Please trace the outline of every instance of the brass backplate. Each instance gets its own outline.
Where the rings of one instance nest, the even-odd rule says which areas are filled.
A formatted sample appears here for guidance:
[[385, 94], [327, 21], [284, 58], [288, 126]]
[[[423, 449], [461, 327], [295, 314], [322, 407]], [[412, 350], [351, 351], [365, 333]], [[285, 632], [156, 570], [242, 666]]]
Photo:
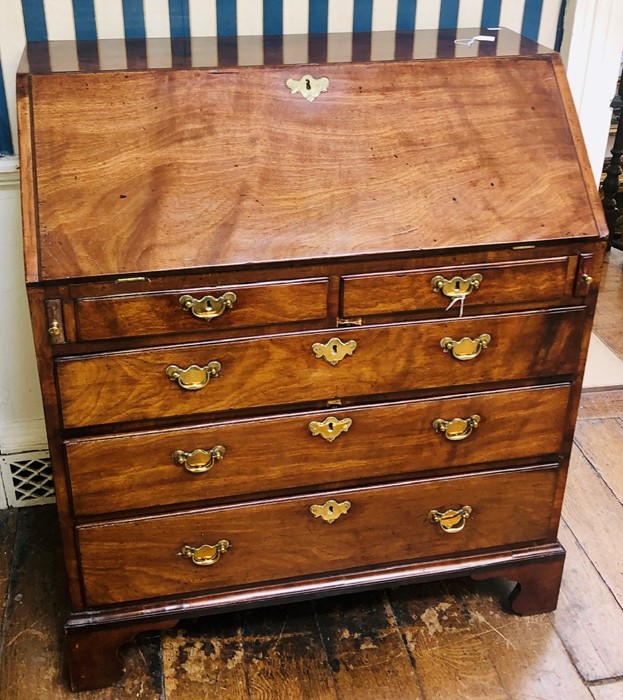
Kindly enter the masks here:
[[461, 532], [465, 526], [466, 521], [472, 513], [472, 508], [468, 505], [466, 505], [457, 510], [447, 510], [443, 512], [433, 510], [429, 512], [429, 519], [432, 523], [439, 524], [443, 531], [451, 534]]
[[491, 340], [491, 336], [485, 333], [474, 339], [465, 337], [457, 341], [449, 337], [444, 338], [439, 342], [444, 352], [451, 352], [454, 358], [460, 361], [467, 361], [473, 359], [478, 356], [483, 349], [487, 348]]
[[351, 501], [346, 501], [339, 503], [332, 499], [327, 501], [324, 505], [312, 505], [310, 508], [310, 512], [316, 517], [322, 518], [325, 522], [332, 523], [340, 517], [348, 512], [351, 506]]
[[212, 377], [218, 377], [221, 369], [221, 364], [217, 361], [213, 361], [204, 366], [191, 365], [184, 370], [176, 365], [169, 365], [165, 370], [166, 376], [172, 381], [176, 381], [182, 389], [189, 390], [197, 390], [201, 389], [207, 385]]
[[433, 426], [436, 432], [444, 435], [449, 441], [460, 441], [465, 439], [472, 433], [473, 429], [477, 428], [481, 420], [479, 415], [475, 414], [466, 419], [460, 418], [455, 418], [449, 421], [440, 418], [433, 422]]
[[196, 317], [203, 320], [209, 321], [220, 316], [229, 309], [233, 308], [237, 298], [235, 292], [225, 292], [222, 296], [218, 297], [207, 295], [200, 299], [196, 299], [189, 295], [181, 295], [179, 302], [183, 309], [189, 311]]
[[432, 278], [431, 283], [433, 291], [440, 292], [444, 295], [449, 298], [465, 297], [477, 289], [478, 289], [483, 279], [482, 274], [475, 273], [466, 279], [458, 276], [448, 279], [438, 275]]
[[200, 448], [196, 449], [189, 453], [182, 450], [175, 450], [172, 454], [172, 459], [174, 464], [182, 466], [189, 472], [194, 473], [204, 473], [210, 470], [216, 463], [224, 458], [227, 449], [221, 445], [217, 445], [209, 450], [204, 450]]
[[338, 419], [332, 416], [330, 416], [321, 422], [313, 421], [308, 424], [308, 428], [313, 436], [321, 435], [328, 443], [332, 442], [343, 433], [348, 431], [352, 424], [352, 419], [348, 418]]
[[307, 74], [298, 79], [289, 78], [286, 82], [287, 87], [291, 90], [291, 94], [300, 93], [307, 101], [312, 102], [323, 92], [327, 92], [329, 85], [329, 78], [323, 77], [315, 79], [311, 75]]
[[357, 343], [354, 339], [344, 342], [335, 336], [325, 343], [313, 343], [312, 350], [317, 358], [326, 360], [330, 364], [335, 366], [346, 357], [353, 354], [357, 347]]

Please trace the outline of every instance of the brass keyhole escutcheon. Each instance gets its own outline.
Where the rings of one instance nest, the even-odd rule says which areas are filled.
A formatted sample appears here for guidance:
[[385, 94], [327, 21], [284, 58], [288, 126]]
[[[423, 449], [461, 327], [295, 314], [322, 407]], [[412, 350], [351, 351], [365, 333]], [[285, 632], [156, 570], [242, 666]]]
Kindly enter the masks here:
[[332, 499], [330, 499], [323, 505], [313, 505], [310, 507], [310, 511], [314, 517], [319, 517], [328, 523], [332, 523], [348, 512], [351, 506], [351, 501], [346, 501], [339, 503]]
[[316, 79], [312, 76], [307, 74], [298, 79], [289, 78], [286, 82], [287, 87], [291, 90], [291, 94], [300, 93], [307, 101], [312, 102], [323, 92], [327, 92], [329, 85], [329, 79], [325, 77], [321, 77]]
[[474, 273], [469, 278], [464, 278], [457, 276], [447, 279], [440, 275], [433, 277], [431, 283], [433, 291], [441, 293], [447, 297], [453, 299], [459, 297], [465, 297], [479, 288], [483, 278], [482, 274]]
[[307, 425], [313, 437], [319, 435], [324, 438], [327, 442], [331, 443], [341, 435], [349, 430], [352, 424], [352, 419], [348, 418], [338, 419], [333, 416], [330, 416], [321, 422], [313, 421]]
[[325, 343], [313, 343], [312, 350], [317, 358], [325, 360], [334, 367], [346, 357], [353, 354], [357, 347], [357, 343], [354, 339], [344, 342], [335, 336]]

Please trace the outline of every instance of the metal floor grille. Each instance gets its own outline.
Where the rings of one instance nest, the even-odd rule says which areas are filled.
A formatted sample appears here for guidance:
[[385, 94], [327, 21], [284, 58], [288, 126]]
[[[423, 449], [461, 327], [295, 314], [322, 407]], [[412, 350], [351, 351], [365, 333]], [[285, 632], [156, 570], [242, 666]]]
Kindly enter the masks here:
[[54, 501], [54, 491], [50, 458], [47, 451], [40, 451], [0, 456], [1, 475], [8, 507], [19, 507], [49, 503]]

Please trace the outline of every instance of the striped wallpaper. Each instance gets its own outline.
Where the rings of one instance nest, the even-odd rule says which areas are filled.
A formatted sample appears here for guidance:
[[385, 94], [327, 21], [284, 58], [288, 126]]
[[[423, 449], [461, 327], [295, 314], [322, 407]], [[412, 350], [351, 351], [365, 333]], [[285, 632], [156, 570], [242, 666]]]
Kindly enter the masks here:
[[156, 37], [220, 36], [225, 37], [338, 32], [369, 32], [374, 30], [449, 29], [465, 27], [507, 27], [549, 47], [560, 46], [565, 0], [0, 0], [0, 154], [12, 154], [16, 140], [15, 109], [15, 72], [26, 40], [136, 39]]

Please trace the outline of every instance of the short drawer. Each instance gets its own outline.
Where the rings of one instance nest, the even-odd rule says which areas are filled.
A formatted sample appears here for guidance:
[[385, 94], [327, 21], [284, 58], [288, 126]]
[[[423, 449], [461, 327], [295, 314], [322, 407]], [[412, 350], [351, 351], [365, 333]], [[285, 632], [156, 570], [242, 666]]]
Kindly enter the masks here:
[[328, 278], [293, 280], [281, 282], [234, 285], [223, 287], [181, 289], [173, 291], [139, 294], [130, 294], [80, 299], [75, 303], [79, 340], [89, 341], [113, 338], [200, 332], [211, 329], [237, 328], [322, 319], [327, 315]]
[[436, 310], [442, 312], [456, 299], [452, 307], [447, 310], [450, 317], [458, 316], [460, 312], [460, 295], [465, 293], [464, 302], [465, 309], [490, 305], [506, 305], [559, 300], [572, 295], [576, 258], [564, 256], [554, 258], [433, 268], [374, 274], [363, 274], [344, 277], [342, 291], [342, 315], [346, 317]]
[[[204, 510], [80, 527], [77, 531], [87, 605], [105, 605], [160, 596], [168, 596], [233, 587], [245, 587], [264, 582], [436, 557], [442, 557], [484, 549], [538, 542], [552, 537], [552, 510], [559, 471], [555, 468], [449, 478], [324, 493], [311, 496]], [[196, 549], [221, 542], [221, 554], [207, 548], [194, 554], [217, 559], [212, 566], [194, 564], [187, 546]], [[460, 531], [448, 532], [431, 519], [453, 509], [470, 515], [445, 524]]]
[[491, 392], [306, 413], [270, 418], [213, 423], [198, 427], [67, 441], [66, 446], [74, 508], [77, 516], [105, 514], [127, 510], [179, 504], [315, 486], [329, 486], [359, 479], [388, 478], [431, 469], [477, 465], [481, 467], [508, 460], [558, 454], [561, 449], [570, 385]]
[[578, 364], [584, 309], [489, 316], [336, 330], [332, 332], [312, 332], [169, 347], [57, 360], [57, 371], [65, 428], [167, 417], [196, 415], [252, 407], [294, 404], [340, 397], [355, 397], [436, 387], [475, 385], [488, 382], [575, 373]]

